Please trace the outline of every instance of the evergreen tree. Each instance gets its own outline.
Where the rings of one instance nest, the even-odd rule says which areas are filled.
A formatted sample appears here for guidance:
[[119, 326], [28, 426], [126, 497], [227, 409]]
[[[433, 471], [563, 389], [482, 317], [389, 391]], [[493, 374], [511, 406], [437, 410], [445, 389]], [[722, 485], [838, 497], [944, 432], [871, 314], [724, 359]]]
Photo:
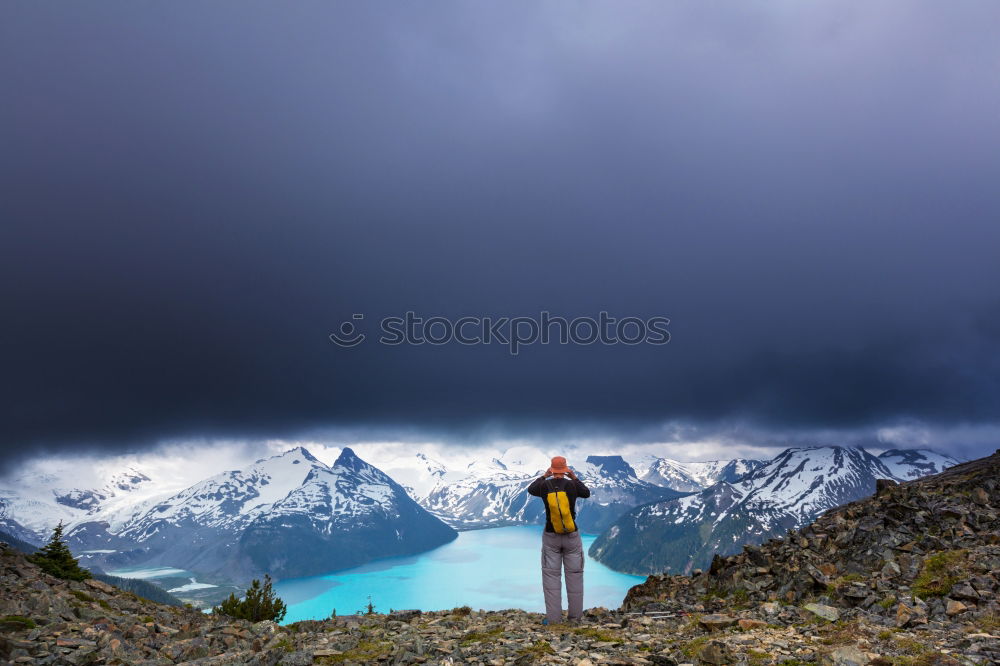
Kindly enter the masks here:
[[254, 579], [244, 598], [239, 600], [233, 593], [218, 606], [213, 607], [213, 613], [256, 622], [264, 620], [271, 620], [280, 623], [286, 614], [287, 608], [284, 602], [273, 593], [271, 577], [265, 574], [263, 587], [258, 579]]
[[91, 578], [90, 571], [79, 566], [77, 560], [73, 557], [69, 548], [63, 540], [63, 525], [61, 521], [54, 529], [50, 542], [35, 553], [28, 556], [28, 560], [39, 566], [42, 570], [51, 575], [63, 579], [80, 581]]

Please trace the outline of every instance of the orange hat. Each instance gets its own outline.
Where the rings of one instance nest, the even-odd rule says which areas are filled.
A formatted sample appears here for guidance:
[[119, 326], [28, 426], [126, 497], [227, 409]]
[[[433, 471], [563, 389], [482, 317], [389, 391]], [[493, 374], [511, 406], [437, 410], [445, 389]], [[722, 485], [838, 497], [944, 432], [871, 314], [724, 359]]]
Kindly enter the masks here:
[[554, 474], [566, 474], [569, 470], [566, 459], [561, 456], [556, 456], [551, 459], [550, 472]]

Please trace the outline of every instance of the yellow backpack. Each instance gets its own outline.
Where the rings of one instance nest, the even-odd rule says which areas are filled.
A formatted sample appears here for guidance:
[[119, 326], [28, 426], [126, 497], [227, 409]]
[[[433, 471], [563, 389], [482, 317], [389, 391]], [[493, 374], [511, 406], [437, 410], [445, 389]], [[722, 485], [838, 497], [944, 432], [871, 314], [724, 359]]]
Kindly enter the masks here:
[[565, 491], [555, 489], [550, 482], [546, 482], [549, 490], [546, 496], [546, 500], [549, 510], [550, 521], [555, 532], [562, 534], [570, 533], [577, 530], [570, 507], [569, 499]]

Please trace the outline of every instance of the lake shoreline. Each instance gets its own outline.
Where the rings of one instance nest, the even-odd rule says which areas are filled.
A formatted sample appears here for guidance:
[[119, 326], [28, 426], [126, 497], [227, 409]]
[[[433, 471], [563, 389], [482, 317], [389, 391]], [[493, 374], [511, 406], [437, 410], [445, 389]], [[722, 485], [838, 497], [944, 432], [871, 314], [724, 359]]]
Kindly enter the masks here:
[[[434, 549], [411, 555], [382, 558], [354, 567], [301, 578], [274, 579], [275, 592], [290, 606], [286, 622], [308, 619], [325, 619], [337, 607], [340, 614], [350, 614], [365, 609], [370, 594], [378, 612], [404, 608], [417, 608], [424, 611], [443, 610], [466, 605], [478, 610], [542, 610], [540, 556], [542, 525], [520, 525], [459, 530], [455, 539]], [[172, 567], [126, 567], [108, 573], [125, 577], [146, 579], [173, 593], [181, 600], [208, 611], [233, 591], [239, 596], [244, 590], [230, 583], [202, 579], [197, 573]], [[630, 587], [644, 581], [645, 577], [616, 572], [585, 555], [586, 606], [617, 607]], [[585, 553], [597, 535], [582, 533]], [[199, 584], [214, 583], [214, 587], [190, 588], [194, 576]]]
[[[446, 610], [465, 605], [477, 610], [497, 610], [518, 609], [534, 612], [543, 610], [540, 559], [542, 525], [512, 526], [459, 531], [458, 539], [421, 554], [377, 560], [354, 568], [315, 576], [277, 581], [274, 590], [289, 606], [286, 622], [328, 618], [334, 610], [339, 614], [352, 614], [365, 609], [370, 600], [378, 613], [394, 609]], [[585, 567], [585, 606], [617, 608], [630, 587], [643, 582], [645, 577], [616, 572], [587, 557]], [[597, 535], [583, 535], [585, 552]]]

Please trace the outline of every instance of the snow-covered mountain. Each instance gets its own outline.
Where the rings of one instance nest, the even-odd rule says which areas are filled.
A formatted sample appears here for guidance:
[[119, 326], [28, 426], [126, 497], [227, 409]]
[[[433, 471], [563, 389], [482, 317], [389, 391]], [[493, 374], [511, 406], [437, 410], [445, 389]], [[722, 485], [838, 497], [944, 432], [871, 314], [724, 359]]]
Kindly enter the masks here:
[[684, 463], [690, 475], [705, 488], [721, 481], [732, 483], [737, 481], [746, 475], [764, 465], [767, 461], [738, 458], [730, 460], [718, 460], [702, 462], [694, 462]]
[[877, 478], [904, 479], [898, 473], [909, 475], [915, 469], [930, 469], [929, 465], [939, 463], [938, 458], [918, 452], [899, 452], [886, 458], [896, 464], [891, 469], [881, 457], [873, 456], [862, 448], [831, 447], [788, 448], [770, 461], [734, 482], [721, 481], [697, 494], [639, 507], [626, 514], [595, 541], [590, 552], [593, 557], [619, 570], [638, 573], [683, 572], [706, 565], [714, 553], [732, 554], [748, 543], [759, 543], [811, 522], [823, 511], [873, 494]]
[[704, 485], [695, 479], [684, 463], [672, 459], [653, 456], [646, 456], [635, 463], [634, 468], [638, 477], [644, 481], [663, 487], [670, 488], [682, 492], [694, 492], [704, 489]]
[[700, 462], [682, 462], [666, 458], [657, 457], [646, 461], [640, 474], [641, 479], [650, 483], [682, 492], [698, 492], [720, 481], [733, 482], [764, 464], [763, 461], [745, 459], [723, 460]]
[[135, 469], [126, 469], [112, 475], [101, 489], [70, 489], [63, 491], [56, 489], [54, 493], [56, 502], [69, 507], [89, 511], [95, 510], [105, 504], [109, 499], [126, 495], [135, 491], [142, 485], [151, 482], [149, 477]]
[[[501, 458], [494, 458], [489, 461], [471, 464], [461, 473], [444, 473], [431, 491], [417, 499], [424, 507], [452, 526], [461, 529], [542, 523], [544, 519], [544, 510], [541, 502], [525, 492], [530, 483], [541, 475], [542, 469], [527, 472], [510, 468]], [[574, 470], [591, 491], [591, 498], [577, 502], [577, 522], [583, 531], [598, 533], [626, 511], [640, 504], [676, 496], [681, 493], [640, 480], [631, 466], [620, 456], [590, 456]]]
[[[349, 449], [343, 449], [337, 462], [329, 467], [301, 447], [183, 487], [151, 480], [154, 466], [90, 469], [80, 487], [73, 487], [74, 469], [33, 471], [0, 488], [0, 530], [34, 544], [44, 543], [57, 521], [65, 522], [74, 549], [83, 553], [86, 563], [113, 567], [128, 564], [161, 564], [206, 572], [214, 570], [257, 571], [266, 565], [287, 575], [312, 569], [301, 555], [290, 559], [275, 554], [285, 546], [325, 558], [320, 569], [329, 571], [332, 562], [356, 562], [397, 552], [414, 552], [454, 537], [440, 522], [461, 529], [542, 523], [542, 503], [525, 492], [547, 463], [547, 453], [524, 445], [479, 458], [474, 450], [458, 455], [417, 452], [389, 457], [377, 468], [362, 461]], [[876, 457], [858, 450], [827, 447], [788, 450], [766, 464], [755, 460], [680, 462], [656, 456], [639, 458], [634, 466], [619, 456], [590, 456], [574, 468], [594, 494], [578, 504], [578, 522], [585, 531], [599, 533], [637, 506], [643, 531], [686, 539], [669, 563], [637, 564], [614, 549], [645, 553], [650, 562], [659, 557], [653, 548], [638, 552], [628, 538], [601, 537], [601, 555], [630, 570], [694, 567], [683, 553], [703, 554], [745, 540], [762, 539], [809, 520], [817, 512], [869, 492], [877, 476], [904, 480], [939, 471], [957, 460], [928, 450], [889, 450]], [[331, 542], [338, 540], [345, 550], [350, 543], [357, 557], [342, 559]], [[400, 522], [423, 525], [425, 535], [398, 528]], [[353, 537], [367, 533], [372, 549]], [[699, 494], [672, 502], [683, 490]], [[394, 536], [391, 544], [382, 539], [379, 530]], [[698, 525], [698, 539], [686, 528]], [[619, 523], [617, 536], [630, 528]]]
[[240, 541], [241, 548], [257, 570], [271, 572], [279, 576], [303, 576], [352, 566], [375, 559], [416, 553], [436, 547], [455, 539], [458, 533], [417, 504], [400, 485], [375, 467], [363, 461], [349, 448], [345, 448], [332, 467], [313, 469], [301, 485], [257, 515], [244, 531]]
[[35, 546], [40, 545], [40, 540], [35, 532], [26, 528], [15, 519], [8, 515], [7, 508], [2, 499], [0, 502], [0, 540], [4, 540], [10, 543], [8, 536], [19, 541]]
[[653, 484], [638, 478], [635, 469], [620, 456], [588, 456], [584, 464], [574, 470], [591, 491], [591, 497], [578, 503], [578, 512], [577, 521], [581, 530], [591, 533], [600, 533], [626, 512], [635, 507], [643, 504], [681, 496], [682, 492]]
[[263, 571], [279, 577], [311, 575], [358, 564], [377, 558], [419, 552], [454, 539], [455, 532], [415, 503], [398, 483], [345, 448], [331, 467], [322, 463], [301, 446], [241, 469], [215, 475], [168, 497], [144, 505], [115, 527], [104, 520], [80, 523], [67, 533], [67, 540], [75, 551], [89, 551], [90, 562], [108, 566], [131, 564], [175, 566], [204, 574], [226, 574], [246, 577]]
[[32, 471], [15, 478], [7, 487], [0, 488], [0, 525], [16, 522], [24, 532], [8, 531], [16, 536], [36, 545], [46, 542], [54, 526], [61, 521], [68, 526], [91, 520], [99, 516], [105, 520], [110, 520], [123, 511], [131, 512], [143, 501], [155, 495], [157, 490], [147, 475], [132, 467], [95, 474], [97, 481], [93, 487], [72, 487], [76, 475], [72, 468], [64, 469], [61, 473]]
[[277, 456], [259, 460], [247, 468], [224, 472], [208, 478], [167, 498], [162, 499], [144, 511], [136, 512], [115, 532], [120, 536], [140, 543], [145, 541], [166, 525], [190, 524], [214, 528], [241, 529], [273, 504], [301, 486], [312, 471], [328, 468], [300, 446]]
[[[110, 535], [138, 536], [156, 514], [199, 516], [207, 523], [216, 507], [207, 499], [218, 493], [231, 493], [230, 502], [247, 504], [234, 514], [224, 511], [215, 519], [220, 527], [237, 520], [247, 523], [254, 507], [269, 505], [275, 494], [286, 494], [294, 483], [300, 482], [308, 465], [273, 474], [268, 489], [255, 491], [256, 480], [264, 471], [248, 465], [246, 477], [228, 471], [191, 485], [178, 484], [176, 479], [151, 478], [159, 468], [143, 462], [141, 467], [106, 465], [108, 469], [88, 469], [88, 481], [79, 488], [78, 465], [27, 473], [0, 487], [0, 527], [39, 545], [46, 540], [56, 522], [63, 521], [69, 531], [86, 524], [87, 533], [96, 529], [94, 524], [107, 523]], [[548, 464], [549, 453], [530, 446], [515, 446], [490, 452], [467, 450], [412, 451], [407, 453], [378, 451], [378, 468], [400, 484], [412, 498], [441, 519], [459, 529], [537, 523], [541, 521], [540, 507], [523, 492]], [[650, 466], [666, 459], [647, 455], [632, 468], [635, 478], [614, 480], [613, 475], [604, 480], [605, 470], [584, 461], [577, 469], [598, 490], [593, 501], [581, 502], [581, 512], [591, 514], [582, 523], [597, 531], [609, 515], [646, 501], [671, 496], [654, 490], [650, 485], [683, 490], [699, 490], [728, 465], [739, 465], [744, 461], [675, 464], [684, 466], [687, 484], [638, 477], [649, 472]], [[301, 470], [282, 481], [282, 474], [295, 469]], [[614, 484], [630, 487], [624, 495]], [[116, 539], [108, 536], [103, 551]]]
[[449, 469], [444, 463], [421, 452], [417, 452], [411, 457], [402, 460], [398, 459], [391, 462], [391, 468], [382, 468], [404, 487], [411, 496], [415, 498], [424, 496], [449, 474]]
[[527, 474], [522, 471], [512, 471], [497, 458], [493, 458], [489, 462], [473, 463], [460, 470], [442, 475], [438, 482], [424, 495], [417, 498], [420, 504], [433, 514], [453, 527], [460, 529], [494, 527], [542, 522], [543, 509], [526, 491], [527, 487], [541, 472]]
[[940, 473], [949, 467], [959, 464], [961, 461], [951, 456], [946, 455], [927, 449], [894, 449], [883, 452], [878, 457], [890, 471], [896, 480], [910, 480], [924, 476]]

